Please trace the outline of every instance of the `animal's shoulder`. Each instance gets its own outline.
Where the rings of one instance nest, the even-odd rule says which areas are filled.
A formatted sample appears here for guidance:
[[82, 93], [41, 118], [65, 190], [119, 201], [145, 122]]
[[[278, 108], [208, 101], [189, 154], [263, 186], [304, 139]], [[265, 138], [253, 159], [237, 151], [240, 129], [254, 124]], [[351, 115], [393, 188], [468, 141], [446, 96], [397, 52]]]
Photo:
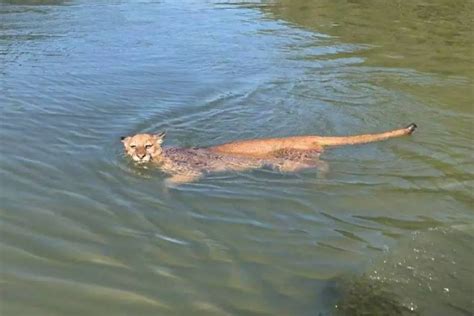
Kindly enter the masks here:
[[178, 165], [185, 166], [193, 168], [205, 168], [214, 162], [222, 160], [222, 157], [203, 148], [185, 148], [169, 147], [169, 148], [163, 148], [165, 157], [172, 161], [173, 164]]

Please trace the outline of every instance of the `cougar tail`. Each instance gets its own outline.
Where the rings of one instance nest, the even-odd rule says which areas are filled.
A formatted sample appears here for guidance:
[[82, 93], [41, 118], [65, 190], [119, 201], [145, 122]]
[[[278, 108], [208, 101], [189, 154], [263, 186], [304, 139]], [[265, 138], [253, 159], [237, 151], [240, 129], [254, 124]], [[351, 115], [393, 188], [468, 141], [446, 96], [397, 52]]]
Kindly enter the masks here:
[[351, 145], [369, 143], [407, 135], [411, 135], [416, 129], [417, 125], [413, 123], [404, 128], [385, 132], [373, 134], [368, 134], [351, 136], [333, 137], [318, 137], [317, 143], [322, 146], [336, 146]]

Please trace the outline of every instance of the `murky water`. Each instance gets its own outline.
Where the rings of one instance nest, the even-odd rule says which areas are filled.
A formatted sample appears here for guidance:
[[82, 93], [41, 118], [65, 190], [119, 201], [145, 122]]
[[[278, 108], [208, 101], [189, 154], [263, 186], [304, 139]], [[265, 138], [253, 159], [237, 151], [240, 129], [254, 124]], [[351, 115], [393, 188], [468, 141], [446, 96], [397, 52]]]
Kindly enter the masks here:
[[[473, 210], [472, 113], [474, 74], [472, 60], [473, 1], [282, 1], [262, 2], [162, 1], [0, 0], [1, 230], [1, 315], [320, 315], [387, 310], [394, 315], [404, 313], [466, 315], [473, 312]], [[413, 121], [421, 127], [413, 137], [368, 145], [335, 149], [323, 154], [330, 170], [326, 175], [314, 170], [287, 176], [267, 170], [213, 175], [201, 181], [167, 191], [160, 171], [135, 167], [123, 157], [119, 136], [137, 132], [167, 131], [167, 144], [183, 146], [211, 145], [242, 138], [307, 134], [339, 135], [379, 131], [403, 126]], [[362, 277], [354, 287], [339, 281]], [[359, 299], [357, 293], [376, 292], [367, 299]]]

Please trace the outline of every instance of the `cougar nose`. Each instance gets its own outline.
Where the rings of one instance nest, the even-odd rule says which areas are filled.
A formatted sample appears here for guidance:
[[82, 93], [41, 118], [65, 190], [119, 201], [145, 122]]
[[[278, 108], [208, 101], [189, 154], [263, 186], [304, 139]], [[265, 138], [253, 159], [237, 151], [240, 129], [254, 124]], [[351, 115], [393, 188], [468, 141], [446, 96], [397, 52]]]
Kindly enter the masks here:
[[137, 157], [139, 157], [141, 159], [145, 157], [146, 153], [144, 152], [138, 152], [136, 153]]

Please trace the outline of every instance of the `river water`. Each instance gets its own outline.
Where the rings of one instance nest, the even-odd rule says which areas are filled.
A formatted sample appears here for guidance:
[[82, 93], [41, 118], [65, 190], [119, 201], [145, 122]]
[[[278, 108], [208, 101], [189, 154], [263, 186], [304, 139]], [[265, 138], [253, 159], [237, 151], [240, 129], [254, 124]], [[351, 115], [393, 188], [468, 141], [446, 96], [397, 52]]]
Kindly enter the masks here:
[[[474, 168], [473, 159], [473, 1], [286, 0], [261, 2], [82, 0], [0, 0], [0, 72], [1, 190], [0, 219], [1, 315], [298, 315], [371, 314], [470, 315], [473, 311]], [[245, 138], [306, 134], [341, 135], [381, 131], [404, 126], [414, 121], [420, 128], [413, 136], [375, 144], [334, 149], [322, 155], [329, 168], [328, 172], [311, 170], [296, 174], [281, 174], [268, 170], [212, 175], [198, 182], [171, 189], [165, 187], [163, 174], [158, 170], [136, 167], [123, 156], [120, 137], [131, 133], [167, 131], [166, 145], [205, 146]]]

